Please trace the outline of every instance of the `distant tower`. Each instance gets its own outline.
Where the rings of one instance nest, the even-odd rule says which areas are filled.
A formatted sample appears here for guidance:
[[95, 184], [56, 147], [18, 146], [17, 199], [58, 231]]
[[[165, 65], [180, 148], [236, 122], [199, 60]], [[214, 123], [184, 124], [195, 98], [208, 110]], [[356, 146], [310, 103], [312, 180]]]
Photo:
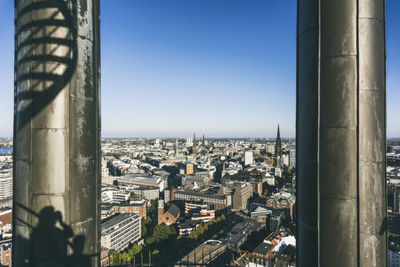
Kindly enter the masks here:
[[279, 125], [278, 123], [277, 135], [275, 147], [275, 148], [276, 165], [274, 166], [281, 168], [282, 149], [281, 143], [280, 132], [280, 130]]
[[196, 139], [195, 134], [194, 132], [193, 143], [193, 147], [192, 148], [193, 154], [196, 154], [196, 150], [197, 152], [196, 147]]
[[158, 203], [158, 212], [157, 216], [158, 214], [157, 218], [158, 224], [161, 224], [162, 215], [164, 214], [164, 200], [159, 200]]
[[179, 152], [178, 141], [176, 138], [175, 147], [175, 154], [176, 156]]
[[203, 132], [202, 143], [203, 147], [205, 147], [205, 139], [204, 134]]

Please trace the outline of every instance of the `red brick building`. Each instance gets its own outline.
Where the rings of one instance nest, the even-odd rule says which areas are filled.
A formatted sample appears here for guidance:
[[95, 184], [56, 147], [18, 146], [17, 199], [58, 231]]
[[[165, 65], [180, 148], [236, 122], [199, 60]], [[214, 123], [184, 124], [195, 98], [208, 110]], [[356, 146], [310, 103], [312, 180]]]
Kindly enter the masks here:
[[143, 200], [139, 200], [141, 201], [131, 201], [130, 204], [122, 204], [118, 205], [116, 213], [137, 213], [141, 218], [145, 218], [147, 217], [147, 213], [146, 202]]
[[168, 225], [176, 223], [176, 222], [180, 215], [180, 211], [178, 207], [174, 204], [173, 203], [167, 211], [164, 211], [164, 201], [162, 200], [160, 200], [158, 204], [158, 224], [165, 223]]

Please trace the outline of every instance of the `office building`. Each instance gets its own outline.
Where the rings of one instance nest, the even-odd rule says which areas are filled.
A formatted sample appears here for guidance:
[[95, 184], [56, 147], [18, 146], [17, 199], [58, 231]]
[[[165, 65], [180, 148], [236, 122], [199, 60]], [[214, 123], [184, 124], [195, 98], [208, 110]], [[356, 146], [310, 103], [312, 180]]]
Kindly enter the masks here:
[[281, 211], [273, 208], [272, 213], [270, 216], [270, 225], [269, 227], [271, 231], [275, 231], [279, 229], [281, 223], [281, 219], [282, 215], [281, 216]]
[[174, 199], [179, 202], [179, 201], [184, 202], [188, 201], [190, 202], [197, 201], [201, 201], [209, 206], [209, 208], [218, 211], [228, 209], [229, 211], [232, 205], [232, 198], [230, 194], [226, 195], [211, 194], [207, 193], [187, 191], [176, 191], [174, 194]]
[[207, 175], [201, 176], [196, 175], [196, 176], [191, 175], [187, 175], [181, 176], [183, 175], [177, 175], [176, 177], [181, 180], [181, 183], [182, 185], [195, 184], [200, 187], [204, 187], [203, 186], [208, 184], [210, 179], [209, 179]]
[[244, 222], [240, 222], [235, 225], [227, 235], [226, 239], [226, 243], [228, 247], [235, 249], [239, 248], [247, 239], [252, 232], [259, 231], [264, 227], [261, 223], [253, 221], [246, 221]]
[[194, 173], [194, 165], [192, 164], [187, 164], [186, 167], [186, 175], [190, 175]]
[[252, 187], [250, 183], [237, 183], [233, 188], [232, 205], [232, 209], [235, 210], [246, 210], [247, 208], [247, 203], [252, 194]]
[[122, 176], [122, 177], [118, 179], [118, 184], [121, 185], [141, 186], [145, 186], [158, 187], [160, 192], [161, 192], [166, 188], [168, 181], [164, 177], [164, 180], [161, 176], [155, 175], [149, 176], [145, 176], [142, 174], [139, 175], [135, 174], [127, 174], [126, 176]]
[[198, 212], [195, 212], [191, 214], [190, 219], [195, 222], [200, 221], [203, 223], [205, 223], [214, 219], [215, 219], [215, 211], [213, 210], [203, 209]]
[[102, 247], [112, 250], [120, 251], [124, 249], [131, 243], [138, 241], [141, 237], [141, 219], [137, 214], [133, 213], [123, 213], [109, 219], [101, 224], [101, 243]]
[[291, 168], [295, 168], [296, 166], [296, 149], [290, 149], [289, 152], [289, 167]]
[[0, 172], [0, 200], [5, 199], [6, 199], [12, 196], [13, 188], [13, 180], [12, 173], [10, 172]]
[[186, 201], [185, 204], [185, 215], [187, 215], [191, 213], [199, 212], [201, 210], [206, 209], [208, 208], [207, 204], [206, 204], [201, 201]]
[[159, 187], [147, 186], [140, 186], [133, 189], [132, 190], [136, 195], [147, 200], [153, 200], [159, 198], [160, 193], [159, 191]]
[[251, 151], [246, 151], [244, 157], [244, 165], [246, 166], [252, 164], [253, 164], [253, 152]]
[[137, 200], [132, 200], [128, 203], [130, 204], [120, 204], [116, 206], [117, 208], [117, 213], [135, 213], [139, 215], [139, 217], [144, 218], [148, 217], [147, 216], [147, 208], [146, 203], [143, 199], [139, 199]]

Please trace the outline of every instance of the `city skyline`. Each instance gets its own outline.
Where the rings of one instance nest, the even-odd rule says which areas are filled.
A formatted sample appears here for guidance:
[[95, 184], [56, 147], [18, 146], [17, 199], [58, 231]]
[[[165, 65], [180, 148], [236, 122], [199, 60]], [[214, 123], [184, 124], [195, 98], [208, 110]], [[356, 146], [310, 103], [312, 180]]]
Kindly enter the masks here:
[[[7, 54], [14, 38], [14, 60], [5, 58], [0, 64], [0, 79], [6, 87], [14, 80], [13, 93], [0, 97], [0, 236], [0, 266], [24, 267], [43, 263], [50, 266], [116, 266], [139, 265], [288, 266], [398, 266], [400, 262], [400, 141], [400, 128], [397, 116], [400, 112], [398, 84], [398, 36], [396, 30], [400, 24], [395, 11], [400, 1], [387, 0], [322, 1], [208, 0], [196, 1], [174, 0], [118, 0], [14, 0], [14, 8], [10, 1], [0, 3], [0, 16], [13, 9], [15, 17], [8, 13], [6, 26], [14, 27], [14, 32], [0, 31], [4, 39], [0, 44], [0, 57]], [[2, 138], [1, 130], [13, 132], [13, 137]]]
[[[123, 1], [118, 5], [102, 0], [101, 20], [102, 78], [101, 84], [102, 137], [188, 137], [195, 131], [210, 137], [275, 137], [276, 124], [280, 123], [283, 137], [295, 137], [296, 59], [296, 1], [254, 1], [250, 4], [244, 0], [231, 4], [227, 1], [186, 2], [178, 0], [172, 0], [164, 3], [159, 1]], [[12, 136], [13, 114], [13, 66], [14, 14], [12, 1], [1, 1], [0, 6], [0, 21], [2, 25], [0, 32], [6, 41], [0, 44], [0, 78], [2, 82], [0, 104], [0, 136]], [[400, 18], [395, 16], [400, 7], [399, 2], [388, 0], [387, 9], [387, 137], [400, 137], [400, 125], [395, 118], [400, 112], [400, 93], [397, 89], [400, 81], [396, 75], [400, 70], [400, 54], [396, 48], [400, 42], [396, 30], [400, 24]], [[276, 21], [280, 27], [271, 27]]]

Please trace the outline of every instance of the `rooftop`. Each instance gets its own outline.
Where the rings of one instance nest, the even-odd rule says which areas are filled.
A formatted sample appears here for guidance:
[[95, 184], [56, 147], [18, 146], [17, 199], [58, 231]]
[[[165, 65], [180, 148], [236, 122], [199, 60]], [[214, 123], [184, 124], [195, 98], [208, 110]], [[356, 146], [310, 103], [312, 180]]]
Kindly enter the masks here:
[[178, 207], [174, 204], [172, 204], [170, 208], [169, 208], [167, 212], [171, 214], [172, 216], [176, 218], [177, 217], [179, 216], [180, 211]]
[[186, 191], [181, 190], [174, 193], [177, 194], [182, 193], [182, 194], [195, 196], [200, 197], [206, 197], [218, 199], [223, 199], [226, 197], [222, 195], [221, 195], [206, 193], [202, 192], [198, 192]]
[[127, 219], [131, 217], [135, 218], [139, 218], [139, 216], [135, 213], [123, 213], [121, 214], [116, 214], [115, 216], [105, 219], [101, 224], [102, 231], [112, 227], [117, 224], [118, 224]]

